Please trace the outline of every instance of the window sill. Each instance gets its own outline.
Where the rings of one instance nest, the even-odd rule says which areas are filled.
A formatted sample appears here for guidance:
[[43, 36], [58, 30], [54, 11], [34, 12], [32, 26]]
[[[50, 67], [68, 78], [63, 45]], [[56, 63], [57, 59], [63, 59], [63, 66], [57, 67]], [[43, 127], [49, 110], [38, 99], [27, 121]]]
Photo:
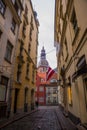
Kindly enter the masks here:
[[80, 30], [79, 26], [76, 32], [73, 40], [72, 45], [74, 45], [79, 34]]
[[31, 79], [27, 76], [24, 77], [28, 80], [29, 80]]
[[12, 34], [13, 33], [15, 36], [15, 30], [13, 31], [11, 27]]
[[1, 16], [5, 19], [4, 13], [3, 15], [0, 11]]
[[20, 81], [16, 81], [17, 84], [22, 84], [22, 82]]
[[9, 61], [6, 57], [4, 58], [8, 63], [12, 64], [10, 60]]
[[34, 81], [32, 81], [32, 84], [34, 84]]

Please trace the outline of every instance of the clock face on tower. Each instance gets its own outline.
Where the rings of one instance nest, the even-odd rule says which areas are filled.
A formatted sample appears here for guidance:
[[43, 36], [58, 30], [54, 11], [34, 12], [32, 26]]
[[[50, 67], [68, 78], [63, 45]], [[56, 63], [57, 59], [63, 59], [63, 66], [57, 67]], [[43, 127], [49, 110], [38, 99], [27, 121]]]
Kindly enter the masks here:
[[47, 72], [47, 67], [41, 67], [37, 70], [40, 72]]

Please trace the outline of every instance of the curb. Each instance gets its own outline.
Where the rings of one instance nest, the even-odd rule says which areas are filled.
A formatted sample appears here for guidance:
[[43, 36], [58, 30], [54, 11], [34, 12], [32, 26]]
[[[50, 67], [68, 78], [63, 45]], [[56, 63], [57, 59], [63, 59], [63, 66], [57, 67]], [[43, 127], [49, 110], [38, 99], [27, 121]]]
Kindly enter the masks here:
[[21, 115], [18, 117], [14, 117], [11, 119], [9, 120], [11, 121], [8, 121], [0, 126], [0, 129], [3, 128], [12, 123], [25, 117], [32, 114], [33, 113], [37, 112], [38, 111], [40, 110], [38, 109], [36, 110], [34, 110], [21, 116]]

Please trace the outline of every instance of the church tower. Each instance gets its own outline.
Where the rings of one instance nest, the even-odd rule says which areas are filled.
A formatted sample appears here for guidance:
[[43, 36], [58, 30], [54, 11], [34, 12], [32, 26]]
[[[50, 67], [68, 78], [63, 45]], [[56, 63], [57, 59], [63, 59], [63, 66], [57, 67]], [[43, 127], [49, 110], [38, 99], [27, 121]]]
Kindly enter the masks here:
[[47, 60], [46, 59], [46, 55], [45, 50], [43, 45], [40, 56], [40, 60], [38, 64], [38, 72], [46, 72], [48, 67], [49, 67], [49, 64]]
[[[47, 75], [46, 71], [47, 72], [49, 67], [50, 67], [48, 62], [46, 58], [46, 53], [44, 47], [44, 45], [41, 50], [40, 56], [40, 60], [38, 64], [37, 73], [36, 80], [37, 78], [36, 83], [36, 89], [35, 96], [35, 100], [38, 101], [39, 105], [53, 104], [57, 104], [58, 102], [57, 98], [57, 94], [56, 92], [58, 88], [57, 89], [57, 84], [55, 84], [53, 83], [54, 79], [57, 79], [57, 73], [54, 73], [54, 74], [51, 80], [47, 81]], [[50, 90], [50, 95], [49, 93]], [[55, 91], [55, 96], [54, 94]]]

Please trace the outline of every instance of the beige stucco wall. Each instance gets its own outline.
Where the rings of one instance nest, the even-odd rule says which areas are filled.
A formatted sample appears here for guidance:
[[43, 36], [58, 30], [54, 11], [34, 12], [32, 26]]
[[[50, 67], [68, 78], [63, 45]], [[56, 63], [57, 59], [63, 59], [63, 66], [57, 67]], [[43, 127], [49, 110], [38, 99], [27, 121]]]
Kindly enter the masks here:
[[[13, 87], [14, 85], [14, 89], [12, 99], [12, 112], [14, 111], [14, 107], [15, 93], [15, 91], [16, 87], [19, 91], [18, 93], [17, 104], [17, 111], [19, 112], [24, 111], [25, 95], [25, 88], [27, 87], [28, 89], [27, 94], [27, 98], [28, 110], [30, 110], [31, 105], [32, 101], [34, 104], [34, 97], [31, 97], [31, 93], [32, 89], [35, 91], [36, 84], [35, 86], [36, 80], [35, 82], [36, 78], [34, 76], [34, 83], [32, 83], [32, 79], [33, 67], [31, 67], [35, 64], [36, 66], [36, 59], [35, 59], [37, 55], [37, 48], [38, 44], [37, 46], [38, 34], [37, 36], [38, 32], [38, 29], [35, 19], [33, 12], [33, 10], [29, 0], [25, 0], [24, 3], [24, 11], [22, 13], [21, 18], [22, 22], [20, 26], [19, 33], [18, 39], [19, 38], [21, 41], [22, 39], [24, 43], [23, 47], [26, 51], [27, 53], [28, 51], [29, 41], [31, 44], [31, 50], [29, 55], [31, 58], [33, 62], [30, 62], [29, 65], [29, 79], [26, 79], [26, 71], [27, 61], [28, 63], [27, 59], [28, 55], [26, 54], [24, 50], [23, 51], [23, 57], [24, 63], [22, 65], [21, 82], [21, 84], [17, 83], [17, 68], [19, 62], [20, 64], [20, 62], [17, 57], [19, 54], [20, 50], [20, 46], [21, 42], [19, 40], [18, 43], [18, 47], [16, 51], [16, 58], [15, 62], [14, 75], [14, 82], [15, 80]], [[28, 24], [26, 26], [26, 31], [25, 36], [26, 36], [23, 40], [22, 33], [23, 23], [25, 19], [24, 17], [25, 5], [27, 5], [28, 10], [28, 14], [27, 16], [28, 20]], [[33, 16], [33, 24], [34, 30], [32, 32], [32, 40], [31, 42], [29, 38], [31, 23], [30, 25], [31, 20], [31, 16]], [[35, 76], [36, 74], [36, 70], [34, 70], [34, 74]]]
[[[87, 18], [86, 14], [87, 6], [87, 2], [84, 0], [85, 1], [80, 0], [76, 0], [72, 2], [71, 7], [69, 10], [68, 14], [66, 15], [66, 19], [63, 20], [66, 20], [67, 24], [66, 29], [64, 34], [63, 30], [61, 31], [61, 35], [58, 31], [54, 33], [55, 35], [55, 39], [57, 40], [61, 47], [61, 51], [60, 51], [59, 55], [57, 55], [58, 60], [58, 64], [59, 74], [58, 72], [59, 77], [61, 77], [60, 73], [61, 69], [61, 67], [65, 66], [66, 70], [66, 80], [70, 75], [71, 79], [71, 83], [72, 97], [72, 105], [69, 105], [68, 101], [68, 97], [67, 96], [67, 100], [68, 110], [76, 116], [80, 118], [82, 122], [83, 123], [87, 123], [87, 113], [85, 101], [84, 90], [83, 78], [87, 76], [86, 74], [84, 74], [80, 76], [76, 79], [75, 78], [75, 82], [72, 82], [72, 76], [77, 69], [76, 65], [79, 59], [82, 55], [85, 55], [86, 61], [86, 65], [87, 63], [87, 31], [84, 38], [83, 37], [83, 35], [87, 28]], [[75, 35], [71, 21], [71, 17], [73, 9], [73, 7], [75, 8], [76, 16], [79, 29], [78, 35], [75, 40], [74, 44], [72, 46], [72, 43], [75, 37]], [[55, 29], [59, 30], [59, 28], [58, 24], [60, 23], [61, 27], [62, 30], [63, 28], [63, 26], [62, 21], [60, 17], [60, 12], [54, 12], [58, 15], [56, 16], [55, 14], [55, 21], [56, 19], [55, 25]], [[65, 51], [67, 51], [64, 44], [64, 40], [61, 44], [61, 39], [65, 38], [66, 36], [68, 51], [68, 58], [66, 62], [65, 60], [67, 52]], [[68, 0], [66, 2], [62, 1], [63, 11], [63, 16], [66, 9], [66, 8]], [[57, 5], [56, 11], [60, 11], [60, 5], [55, 4]], [[80, 47], [80, 43], [82, 44], [81, 42], [84, 42], [83, 46]], [[82, 37], [83, 39], [82, 41], [81, 41]], [[55, 1], [57, 2], [61, 1], [59, 0], [60, 1]], [[61, 98], [60, 101], [61, 103]], [[77, 48], [77, 52], [76, 50]], [[68, 94], [66, 95], [68, 96]], [[63, 22], [64, 24], [64, 21]]]

